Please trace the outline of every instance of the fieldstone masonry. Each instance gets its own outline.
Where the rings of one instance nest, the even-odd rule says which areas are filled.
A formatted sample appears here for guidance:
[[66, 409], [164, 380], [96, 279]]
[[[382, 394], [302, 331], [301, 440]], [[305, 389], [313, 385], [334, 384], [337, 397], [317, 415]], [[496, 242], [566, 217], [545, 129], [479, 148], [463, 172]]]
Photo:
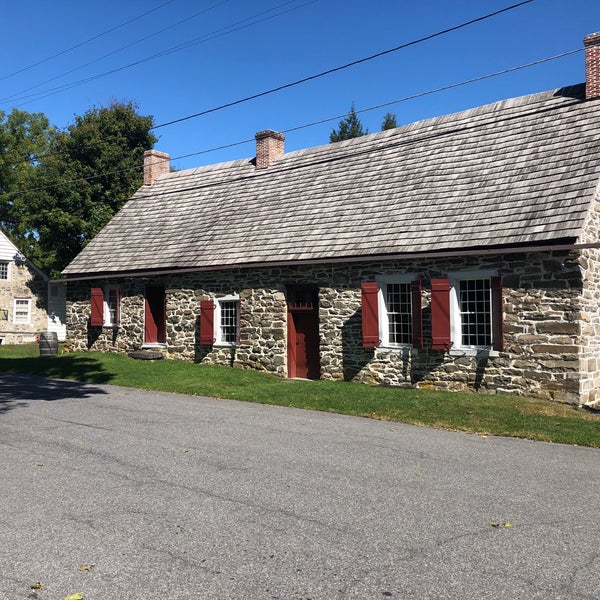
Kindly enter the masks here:
[[[596, 249], [579, 252], [562, 251], [447, 258], [289, 267], [238, 269], [158, 276], [148, 281], [115, 279], [95, 282], [91, 285], [121, 285], [121, 325], [117, 328], [89, 328], [89, 282], [68, 283], [68, 334], [74, 348], [122, 352], [143, 348], [144, 285], [165, 285], [168, 339], [163, 351], [167, 357], [263, 370], [285, 378], [287, 371], [287, 319], [286, 284], [318, 284], [321, 379], [352, 380], [368, 384], [525, 395], [575, 403], [593, 401], [600, 378], [600, 354], [597, 341], [600, 334], [600, 254]], [[504, 353], [485, 352], [472, 356], [462, 352], [433, 350], [428, 347], [431, 326], [429, 314], [430, 280], [456, 271], [494, 269], [504, 278]], [[417, 273], [422, 283], [425, 349], [366, 349], [362, 347], [360, 282], [375, 280], [378, 275]], [[240, 341], [235, 347], [199, 346], [198, 330], [200, 301], [238, 293], [240, 300]], [[593, 225], [597, 240], [600, 233], [598, 210]]]
[[[596, 406], [600, 406], [600, 396], [597, 391], [600, 385], [600, 250], [596, 248], [590, 248], [582, 251], [579, 259], [579, 263], [582, 275], [581, 312], [581, 329], [579, 361], [580, 382], [579, 386], [580, 402]], [[600, 241], [600, 184], [595, 193], [593, 207], [589, 212], [583, 228], [585, 234], [581, 241], [586, 244]]]
[[[0, 339], [6, 344], [15, 344], [34, 341], [39, 332], [47, 330], [48, 323], [47, 310], [47, 282], [32, 269], [25, 261], [17, 263], [13, 261], [8, 265], [9, 280], [0, 280], [0, 309], [2, 313], [0, 317]], [[30, 319], [29, 323], [18, 324], [14, 322], [14, 298], [25, 299], [30, 299]]]

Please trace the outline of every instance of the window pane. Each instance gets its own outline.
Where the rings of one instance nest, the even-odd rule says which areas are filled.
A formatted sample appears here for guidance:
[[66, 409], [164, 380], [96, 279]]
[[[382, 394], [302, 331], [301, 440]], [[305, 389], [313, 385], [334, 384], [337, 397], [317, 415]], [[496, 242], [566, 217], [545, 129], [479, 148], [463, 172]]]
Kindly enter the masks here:
[[110, 324], [111, 325], [116, 324], [117, 319], [118, 301], [118, 294], [116, 288], [107, 288], [105, 295], [108, 312], [108, 320], [106, 324]]
[[7, 280], [8, 278], [8, 262], [4, 261], [0, 261], [0, 280]]
[[18, 323], [25, 324], [29, 323], [30, 301], [29, 299], [15, 299], [14, 323]]
[[221, 342], [230, 343], [237, 343], [238, 301], [222, 301], [220, 304], [220, 320]]
[[394, 344], [410, 344], [412, 340], [412, 301], [411, 296], [410, 283], [391, 283], [386, 285], [386, 304], [389, 327], [389, 343]]
[[463, 280], [459, 282], [459, 305], [461, 317], [462, 345], [467, 346], [488, 346], [492, 344], [491, 333], [491, 295], [489, 279], [477, 279], [473, 280]]

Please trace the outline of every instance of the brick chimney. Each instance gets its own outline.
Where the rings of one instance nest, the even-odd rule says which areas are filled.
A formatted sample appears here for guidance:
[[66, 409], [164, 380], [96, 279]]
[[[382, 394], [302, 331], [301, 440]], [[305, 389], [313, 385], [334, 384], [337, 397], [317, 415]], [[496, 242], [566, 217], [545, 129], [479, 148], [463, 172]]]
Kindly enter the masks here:
[[256, 169], [264, 169], [269, 167], [278, 157], [284, 153], [284, 145], [285, 135], [272, 130], [265, 130], [255, 134], [256, 144]]
[[586, 99], [600, 98], [600, 32], [591, 34], [587, 35], [584, 39], [584, 43], [586, 55]]
[[151, 185], [161, 176], [170, 172], [170, 155], [166, 153], [155, 150], [149, 150], [144, 152], [144, 185]]

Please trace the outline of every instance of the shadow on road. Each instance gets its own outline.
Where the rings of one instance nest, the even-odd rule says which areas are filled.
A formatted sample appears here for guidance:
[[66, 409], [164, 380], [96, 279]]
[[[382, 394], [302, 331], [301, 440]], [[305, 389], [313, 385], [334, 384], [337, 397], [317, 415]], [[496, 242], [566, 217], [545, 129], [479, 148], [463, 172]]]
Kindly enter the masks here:
[[30, 374], [18, 374], [0, 373], [0, 414], [27, 404], [32, 401], [52, 401], [67, 398], [80, 399], [89, 398], [101, 394], [107, 394], [107, 392], [91, 384], [65, 380], [50, 379]]

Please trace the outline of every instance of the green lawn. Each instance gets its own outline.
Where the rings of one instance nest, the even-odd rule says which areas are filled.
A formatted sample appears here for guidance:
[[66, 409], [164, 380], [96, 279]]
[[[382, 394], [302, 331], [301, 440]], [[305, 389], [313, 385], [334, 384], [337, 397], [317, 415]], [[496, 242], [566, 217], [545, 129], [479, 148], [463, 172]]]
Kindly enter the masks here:
[[594, 447], [600, 447], [600, 413], [594, 413], [568, 405], [513, 396], [470, 394], [391, 388], [379, 388], [346, 382], [304, 381], [285, 380], [253, 371], [175, 361], [139, 361], [123, 355], [95, 353], [69, 353], [40, 358], [37, 345], [11, 346], [1, 345], [0, 350], [0, 372], [31, 373], [54, 378], [62, 378], [94, 383], [108, 383], [122, 386], [232, 399], [331, 412], [482, 434], [509, 436]]

